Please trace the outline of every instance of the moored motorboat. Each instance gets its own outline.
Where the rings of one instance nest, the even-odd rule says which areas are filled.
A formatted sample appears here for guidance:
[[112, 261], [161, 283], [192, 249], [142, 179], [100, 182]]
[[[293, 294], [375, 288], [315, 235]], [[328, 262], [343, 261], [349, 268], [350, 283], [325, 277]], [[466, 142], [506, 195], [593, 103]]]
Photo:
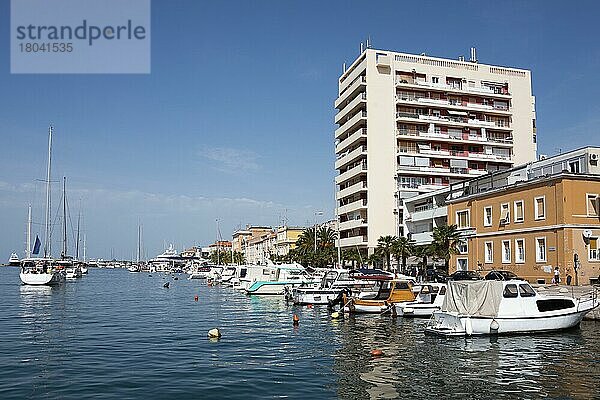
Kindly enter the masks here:
[[331, 269], [325, 273], [318, 286], [312, 284], [302, 285], [293, 289], [291, 295], [294, 304], [299, 304], [303, 305], [310, 304], [329, 304], [338, 298], [344, 291], [347, 293], [357, 293], [374, 292], [375, 295], [378, 290], [377, 285], [377, 280], [392, 280], [392, 275], [385, 275], [384, 273], [370, 274], [354, 270], [340, 269]]
[[399, 303], [396, 308], [397, 313], [399, 316], [410, 317], [431, 317], [434, 311], [440, 310], [443, 304], [446, 292], [446, 285], [441, 283], [424, 283], [420, 285], [420, 289], [416, 297], [415, 301], [411, 302]]
[[539, 332], [563, 330], [577, 326], [586, 314], [600, 304], [595, 291], [578, 298], [562, 296], [540, 295], [527, 281], [516, 279], [505, 281], [449, 281], [444, 302], [440, 311], [435, 311], [425, 330], [428, 333], [450, 336], [463, 336]]
[[364, 296], [348, 296], [344, 293], [342, 298], [343, 302], [343, 311], [351, 313], [386, 313], [388, 312], [395, 313], [397, 303], [410, 302], [415, 300], [415, 295], [412, 289], [412, 282], [407, 280], [394, 280], [388, 281], [381, 281], [378, 293], [374, 298], [364, 298]]
[[299, 264], [295, 263], [291, 264], [283, 264], [271, 266], [274, 268], [274, 273], [269, 280], [256, 281], [245, 290], [246, 294], [251, 295], [283, 295], [287, 290], [290, 291], [295, 287], [308, 283], [316, 284], [318, 281], [308, 274], [305, 268]]

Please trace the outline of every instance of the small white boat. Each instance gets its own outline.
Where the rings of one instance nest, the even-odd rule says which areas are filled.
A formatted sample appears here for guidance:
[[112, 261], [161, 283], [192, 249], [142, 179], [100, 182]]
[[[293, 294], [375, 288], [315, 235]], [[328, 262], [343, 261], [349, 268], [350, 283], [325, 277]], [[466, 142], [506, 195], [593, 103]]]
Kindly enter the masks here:
[[77, 274], [75, 268], [71, 267], [73, 268], [67, 268], [65, 271], [66, 279], [71, 280], [77, 279]]
[[441, 310], [435, 311], [425, 330], [428, 333], [450, 336], [462, 336], [555, 331], [576, 327], [586, 314], [600, 304], [595, 292], [591, 292], [580, 298], [541, 295], [535, 291], [527, 281], [517, 279], [505, 281], [448, 281], [447, 292]]
[[[326, 272], [317, 287], [311, 284], [306, 285], [302, 285], [293, 289], [291, 294], [294, 304], [306, 305], [307, 304], [328, 304], [338, 298], [344, 290], [348, 293], [371, 293], [375, 296], [378, 289], [376, 281], [370, 280], [368, 275], [361, 274], [357, 276], [356, 271], [344, 269], [331, 269]], [[391, 281], [392, 277], [390, 274], [389, 278]]]
[[414, 302], [399, 303], [396, 308], [397, 313], [399, 316], [410, 317], [431, 317], [434, 311], [440, 310], [444, 302], [446, 291], [446, 285], [439, 283], [424, 283], [420, 285], [420, 289]]
[[14, 251], [9, 258], [8, 263], [9, 266], [18, 266], [20, 265], [20, 261], [18, 256], [16, 252], [15, 254]]

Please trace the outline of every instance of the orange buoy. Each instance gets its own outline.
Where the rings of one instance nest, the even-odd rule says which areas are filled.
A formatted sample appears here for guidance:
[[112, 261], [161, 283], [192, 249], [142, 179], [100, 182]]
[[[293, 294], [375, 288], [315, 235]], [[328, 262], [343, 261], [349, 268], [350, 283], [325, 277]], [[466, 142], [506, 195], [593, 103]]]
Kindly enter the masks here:
[[370, 353], [372, 356], [377, 357], [383, 356], [383, 351], [379, 349], [373, 349], [375, 350], [371, 350]]
[[198, 295], [195, 295], [194, 300], [195, 301], [197, 302], [198, 300]]
[[297, 314], [294, 314], [293, 317], [293, 324], [294, 326], [298, 326], [299, 324], [299, 318]]
[[307, 307], [308, 309], [312, 309], [313, 307], [313, 305], [312, 304], [308, 304]]

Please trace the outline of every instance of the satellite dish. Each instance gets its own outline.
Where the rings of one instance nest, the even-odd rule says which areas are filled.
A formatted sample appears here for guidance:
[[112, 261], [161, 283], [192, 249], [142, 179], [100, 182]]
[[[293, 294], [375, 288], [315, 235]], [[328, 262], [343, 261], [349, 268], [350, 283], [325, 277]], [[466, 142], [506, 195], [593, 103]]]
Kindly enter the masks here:
[[586, 230], [583, 230], [582, 234], [584, 238], [589, 239], [592, 235], [593, 234], [592, 230], [588, 229], [584, 229]]

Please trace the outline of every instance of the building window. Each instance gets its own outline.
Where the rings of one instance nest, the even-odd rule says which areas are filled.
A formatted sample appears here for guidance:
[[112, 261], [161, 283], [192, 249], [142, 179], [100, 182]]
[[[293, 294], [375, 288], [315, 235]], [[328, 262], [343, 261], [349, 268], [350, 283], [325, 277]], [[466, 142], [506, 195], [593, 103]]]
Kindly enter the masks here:
[[595, 238], [590, 238], [589, 241], [589, 260], [592, 261], [599, 261], [600, 259], [600, 253], [598, 247], [598, 239], [597, 237]]
[[502, 242], [502, 263], [510, 263], [511, 261], [511, 243], [509, 240], [505, 240], [503, 241]]
[[587, 215], [590, 216], [598, 216], [599, 204], [598, 194], [588, 194], [586, 195], [587, 199]]
[[432, 82], [432, 83], [437, 84], [439, 84], [439, 77], [433, 77], [431, 78]]
[[571, 173], [579, 173], [580, 171], [580, 167], [579, 160], [575, 160], [577, 161], [570, 161], [568, 164], [570, 174]]
[[457, 270], [464, 271], [468, 270], [468, 259], [466, 258], [457, 258]]
[[466, 240], [463, 240], [459, 241], [457, 247], [459, 255], [460, 254], [468, 254], [468, 244]]
[[488, 264], [493, 263], [493, 242], [485, 242], [485, 263]]
[[509, 203], [503, 203], [505, 204], [501, 204], [501, 210], [500, 223], [501, 225], [505, 225], [510, 223], [510, 212]]
[[523, 239], [516, 239], [515, 242], [516, 253], [515, 256], [515, 262], [518, 263], [524, 263], [525, 261], [525, 240]]
[[492, 206], [489, 206], [484, 208], [484, 225], [485, 227], [489, 227], [492, 226]]
[[536, 262], [546, 262], [547, 258], [546, 257], [546, 240], [545, 236], [540, 238], [536, 238]]
[[470, 225], [469, 210], [461, 210], [463, 211], [459, 211], [456, 213], [456, 217], [457, 227], [460, 228], [466, 228], [470, 227]]
[[541, 220], [545, 219], [545, 198], [546, 197], [542, 196], [541, 197], [537, 197], [534, 199], [535, 211], [535, 219], [537, 220]]
[[524, 204], [522, 200], [518, 201], [514, 201], [514, 221], [515, 223], [524, 221]]

